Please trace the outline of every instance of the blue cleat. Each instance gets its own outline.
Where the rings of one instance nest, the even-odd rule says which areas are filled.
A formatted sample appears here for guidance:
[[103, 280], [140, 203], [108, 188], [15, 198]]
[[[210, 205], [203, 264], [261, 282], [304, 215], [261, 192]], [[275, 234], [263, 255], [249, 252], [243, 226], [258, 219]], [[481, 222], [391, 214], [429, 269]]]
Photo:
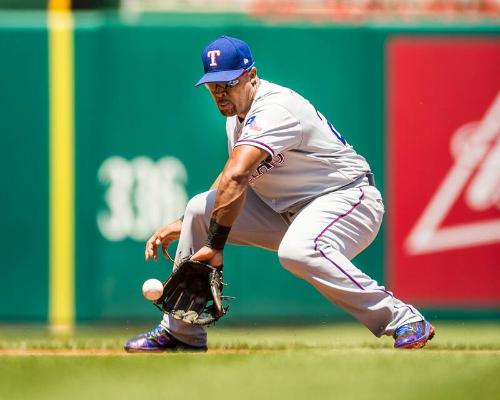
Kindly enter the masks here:
[[428, 341], [434, 337], [435, 333], [434, 327], [427, 321], [424, 320], [403, 325], [396, 329], [393, 336], [395, 340], [394, 347], [404, 349], [416, 349], [424, 347]]
[[207, 346], [199, 347], [193, 346], [183, 343], [172, 336], [165, 328], [159, 325], [157, 327], [148, 332], [136, 336], [127, 341], [124, 346], [125, 351], [130, 352], [140, 352], [147, 353], [173, 351], [188, 351], [195, 352], [197, 351], [202, 352], [207, 351]]

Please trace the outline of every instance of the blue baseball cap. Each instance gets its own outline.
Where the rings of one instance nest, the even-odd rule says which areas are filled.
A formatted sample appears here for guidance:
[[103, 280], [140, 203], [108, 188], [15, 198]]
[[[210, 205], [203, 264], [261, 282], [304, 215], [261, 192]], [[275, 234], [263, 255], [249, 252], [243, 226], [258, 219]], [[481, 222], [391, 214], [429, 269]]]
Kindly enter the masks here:
[[227, 36], [221, 36], [207, 45], [202, 51], [201, 56], [205, 74], [201, 78], [194, 86], [198, 86], [205, 83], [216, 82], [226, 82], [236, 79], [243, 74], [244, 71], [252, 67], [254, 64], [253, 58], [249, 47], [246, 43], [238, 39]]

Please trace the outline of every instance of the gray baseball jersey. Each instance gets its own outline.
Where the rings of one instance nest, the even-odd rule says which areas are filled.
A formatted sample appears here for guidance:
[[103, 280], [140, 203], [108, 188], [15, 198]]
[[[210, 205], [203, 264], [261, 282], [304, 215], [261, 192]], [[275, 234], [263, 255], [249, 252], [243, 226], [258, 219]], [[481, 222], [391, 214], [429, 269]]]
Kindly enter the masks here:
[[250, 185], [263, 201], [277, 212], [282, 212], [295, 205], [348, 185], [370, 170], [368, 163], [347, 143], [329, 121], [307, 100], [292, 90], [261, 79], [255, 98], [245, 120], [240, 122], [237, 116], [227, 118], [226, 127], [230, 152], [236, 146], [247, 144], [258, 147], [269, 153], [269, 158], [258, 166], [250, 181]]

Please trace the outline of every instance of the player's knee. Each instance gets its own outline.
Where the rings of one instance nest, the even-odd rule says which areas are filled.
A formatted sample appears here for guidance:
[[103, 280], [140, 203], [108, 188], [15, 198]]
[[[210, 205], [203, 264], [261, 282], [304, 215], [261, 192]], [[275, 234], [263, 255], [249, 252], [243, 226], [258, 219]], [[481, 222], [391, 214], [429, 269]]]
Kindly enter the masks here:
[[196, 195], [190, 199], [186, 207], [184, 216], [186, 217], [188, 216], [192, 218], [203, 217], [210, 213], [212, 202], [212, 192], [205, 192]]
[[306, 263], [306, 259], [308, 256], [310, 251], [309, 247], [305, 241], [297, 239], [292, 237], [289, 238], [285, 237], [280, 244], [278, 251], [278, 255], [281, 265], [286, 269], [295, 274], [301, 276], [300, 272], [304, 269]]

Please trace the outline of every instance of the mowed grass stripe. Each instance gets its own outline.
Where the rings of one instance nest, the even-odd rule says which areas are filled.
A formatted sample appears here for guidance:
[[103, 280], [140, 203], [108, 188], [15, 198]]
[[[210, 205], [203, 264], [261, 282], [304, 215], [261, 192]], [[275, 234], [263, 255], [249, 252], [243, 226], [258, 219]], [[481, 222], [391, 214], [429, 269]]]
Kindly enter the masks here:
[[[209, 346], [211, 350], [280, 350], [321, 349], [326, 350], [387, 349], [392, 350], [393, 341], [391, 337], [376, 338], [365, 328], [357, 324], [333, 324], [329, 325], [290, 327], [255, 327], [235, 328], [217, 326], [209, 329]], [[37, 326], [0, 327], [0, 350], [22, 350], [37, 349], [60, 350], [121, 350], [126, 339], [147, 329], [147, 327], [133, 327], [125, 325], [112, 327], [79, 327], [72, 336], [54, 336], [45, 328]], [[436, 323], [437, 335], [427, 346], [425, 350], [500, 350], [500, 323]]]

